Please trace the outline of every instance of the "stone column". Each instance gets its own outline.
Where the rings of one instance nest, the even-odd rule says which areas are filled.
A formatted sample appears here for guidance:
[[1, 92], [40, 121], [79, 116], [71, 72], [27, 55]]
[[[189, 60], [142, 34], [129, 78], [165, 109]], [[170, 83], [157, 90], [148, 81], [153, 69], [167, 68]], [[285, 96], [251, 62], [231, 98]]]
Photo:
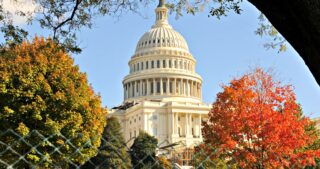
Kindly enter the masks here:
[[146, 79], [146, 85], [147, 91], [147, 95], [150, 95], [150, 88], [149, 83], [149, 79]]
[[185, 136], [188, 137], [189, 135], [189, 120], [187, 112], [185, 115]]
[[202, 95], [201, 84], [199, 86], [200, 98], [202, 98]]
[[142, 80], [140, 80], [140, 90], [139, 88], [140, 92], [139, 90], [139, 96], [142, 96]]
[[183, 86], [182, 88], [183, 83], [183, 79], [180, 79], [180, 86], [179, 91], [179, 95], [182, 95], [183, 91]]
[[198, 85], [197, 81], [195, 85], [196, 91], [196, 97], [198, 97]]
[[178, 135], [179, 134], [178, 131], [178, 114], [176, 111], [175, 116], [175, 121], [174, 132], [175, 130], [174, 134]]
[[174, 120], [174, 114], [175, 113], [171, 112], [171, 125], [172, 129], [171, 133], [172, 131], [171, 135], [174, 135], [175, 133], [175, 128], [174, 130], [175, 127], [174, 122], [175, 118]]
[[190, 80], [187, 80], [187, 96], [189, 96], [191, 95], [190, 92], [191, 94], [190, 89]]
[[134, 97], [138, 96], [137, 95], [137, 94], [136, 90], [138, 85], [136, 80], [135, 82], [134, 80]]
[[190, 84], [190, 96], [194, 95], [193, 94], [193, 88], [192, 90], [193, 85], [193, 81], [191, 79]]
[[132, 97], [131, 96], [131, 86], [130, 82], [127, 83], [128, 87], [128, 98]]
[[144, 80], [141, 80], [142, 85], [141, 96], [144, 96], [145, 87], [144, 84]]
[[184, 80], [182, 80], [182, 95], [186, 95], [186, 82], [185, 84]]

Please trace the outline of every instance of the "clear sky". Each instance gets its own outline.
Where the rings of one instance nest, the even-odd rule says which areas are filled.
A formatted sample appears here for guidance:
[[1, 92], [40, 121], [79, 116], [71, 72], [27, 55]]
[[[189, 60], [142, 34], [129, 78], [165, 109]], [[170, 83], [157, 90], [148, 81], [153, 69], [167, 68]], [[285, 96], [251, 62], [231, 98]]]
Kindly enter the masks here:
[[[320, 88], [316, 83], [310, 72], [295, 50], [289, 44], [286, 52], [280, 53], [276, 50], [266, 50], [263, 46], [264, 43], [268, 42], [268, 38], [262, 38], [254, 34], [254, 32], [258, 26], [258, 21], [259, 11], [253, 6], [245, 2], [242, 6], [243, 12], [241, 15], [232, 14], [219, 20], [213, 17], [208, 17], [208, 12], [198, 13], [195, 16], [191, 15], [185, 15], [177, 20], [174, 14], [170, 16], [169, 22], [176, 30], [182, 34], [188, 43], [191, 52], [197, 61], [196, 69], [203, 79], [203, 101], [211, 104], [215, 99], [217, 93], [221, 91], [221, 84], [226, 84], [233, 78], [241, 75], [254, 67], [259, 66], [267, 69], [272, 68], [277, 76], [276, 78], [282, 81], [286, 84], [293, 84], [298, 101], [302, 106], [305, 114], [312, 117], [320, 116]], [[74, 56], [76, 64], [80, 66], [81, 71], [86, 72], [89, 80], [95, 91], [100, 94], [104, 105], [110, 108], [121, 104], [123, 100], [123, 94], [122, 81], [125, 75], [129, 72], [128, 65], [128, 61], [133, 54], [137, 43], [144, 32], [148, 31], [154, 22], [155, 18], [154, 10], [156, 2], [141, 10], [141, 15], [129, 13], [125, 14], [119, 18], [106, 17], [98, 18], [95, 23], [92, 29], [85, 29], [81, 31], [79, 37], [80, 45], [84, 48], [82, 54]], [[40, 35], [44, 32], [37, 27], [33, 31]]]

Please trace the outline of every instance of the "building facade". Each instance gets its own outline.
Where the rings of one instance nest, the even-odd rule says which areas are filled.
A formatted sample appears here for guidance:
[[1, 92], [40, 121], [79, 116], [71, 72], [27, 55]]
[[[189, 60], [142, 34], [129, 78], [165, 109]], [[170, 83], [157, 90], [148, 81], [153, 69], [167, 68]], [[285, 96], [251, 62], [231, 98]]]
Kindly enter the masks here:
[[149, 31], [144, 34], [138, 42], [135, 52], [129, 61], [130, 73], [123, 79], [124, 101], [122, 105], [112, 109], [110, 115], [117, 117], [121, 124], [125, 138], [130, 145], [140, 131], [144, 131], [158, 138], [159, 145], [162, 146], [178, 142], [188, 146], [192, 146], [202, 141], [201, 126], [201, 122], [207, 118], [210, 106], [202, 102], [202, 77], [195, 72], [196, 61], [189, 51], [188, 46], [184, 38], [176, 31], [172, 27], [168, 22], [168, 10], [161, 0], [155, 11], [156, 15], [156, 21]]

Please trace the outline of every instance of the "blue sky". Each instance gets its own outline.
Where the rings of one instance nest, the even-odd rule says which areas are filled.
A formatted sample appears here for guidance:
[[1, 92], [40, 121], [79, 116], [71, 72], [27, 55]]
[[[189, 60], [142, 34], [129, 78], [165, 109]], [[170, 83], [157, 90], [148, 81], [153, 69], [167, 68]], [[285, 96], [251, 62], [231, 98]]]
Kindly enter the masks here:
[[[213, 103], [217, 93], [221, 91], [221, 84], [227, 84], [233, 77], [237, 77], [257, 66], [273, 69], [277, 79], [294, 86], [298, 102], [302, 105], [305, 114], [312, 117], [320, 116], [320, 88], [316, 83], [310, 72], [295, 50], [289, 44], [286, 52], [280, 53], [276, 50], [266, 50], [263, 46], [264, 43], [268, 42], [268, 38], [262, 38], [254, 34], [254, 32], [258, 26], [258, 21], [259, 11], [253, 6], [248, 3], [242, 4], [243, 13], [239, 15], [232, 14], [219, 20], [213, 17], [208, 17], [208, 12], [198, 13], [195, 16], [191, 15], [185, 15], [176, 20], [174, 14], [170, 16], [169, 22], [175, 29], [183, 35], [188, 43], [191, 52], [197, 61], [196, 69], [203, 79], [203, 101], [207, 103]], [[134, 52], [136, 44], [144, 32], [148, 31], [154, 22], [155, 18], [154, 9], [157, 3], [153, 3], [146, 8], [140, 10], [141, 15], [130, 13], [125, 14], [119, 18], [107, 17], [97, 18], [92, 29], [84, 29], [80, 32], [79, 37], [80, 45], [84, 48], [82, 54], [74, 56], [76, 64], [80, 66], [81, 71], [86, 72], [89, 80], [95, 91], [100, 94], [104, 105], [110, 108], [117, 105], [122, 104], [123, 98], [122, 79], [129, 73], [128, 62]], [[47, 33], [39, 28], [32, 30], [39, 35]]]

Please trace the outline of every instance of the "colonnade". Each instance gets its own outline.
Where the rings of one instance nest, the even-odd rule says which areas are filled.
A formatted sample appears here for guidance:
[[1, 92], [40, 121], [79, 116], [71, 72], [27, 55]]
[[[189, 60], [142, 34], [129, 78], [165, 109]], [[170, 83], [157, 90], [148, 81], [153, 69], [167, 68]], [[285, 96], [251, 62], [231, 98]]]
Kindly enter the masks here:
[[149, 79], [144, 79], [133, 81], [128, 82], [124, 84], [124, 98], [126, 99], [130, 98], [143, 96], [158, 95], [163, 95], [184, 96], [195, 97], [200, 98], [202, 97], [201, 84], [201, 83], [193, 80], [180, 78], [151, 78]]
[[[173, 136], [178, 137], [176, 136], [183, 137], [197, 137], [201, 138], [202, 136], [201, 126], [202, 122], [202, 118], [201, 114], [197, 115], [198, 116], [193, 116], [193, 114], [187, 113], [182, 113], [175, 112], [171, 113], [171, 121], [172, 131], [171, 131]], [[179, 118], [181, 121], [182, 117], [184, 117], [185, 122], [179, 121]], [[182, 126], [184, 126], [184, 131], [182, 131], [182, 128], [178, 128]], [[192, 118], [197, 119], [197, 122], [196, 120], [192, 120]], [[199, 131], [194, 131], [197, 129]], [[196, 125], [198, 126], [196, 129]], [[184, 124], [184, 125], [182, 124], [183, 122]], [[193, 129], [193, 133], [192, 131]]]

